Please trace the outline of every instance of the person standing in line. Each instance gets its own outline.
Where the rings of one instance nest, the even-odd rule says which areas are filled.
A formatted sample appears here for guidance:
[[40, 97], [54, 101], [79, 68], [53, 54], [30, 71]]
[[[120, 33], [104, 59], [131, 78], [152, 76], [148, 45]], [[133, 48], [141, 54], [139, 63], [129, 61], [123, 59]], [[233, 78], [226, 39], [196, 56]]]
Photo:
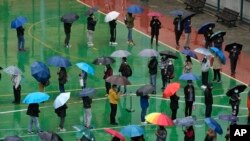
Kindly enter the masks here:
[[113, 84], [111, 87], [110, 91], [109, 89], [109, 94], [108, 96], [110, 104], [111, 109], [110, 116], [110, 124], [114, 125], [118, 125], [118, 123], [117, 123], [115, 118], [116, 116], [117, 110], [117, 106], [119, 99], [120, 95], [117, 90], [117, 85]]
[[179, 41], [181, 36], [184, 29], [182, 19], [182, 15], [177, 15], [179, 16], [175, 17], [174, 22], [173, 20], [175, 34], [176, 46], [177, 50], [178, 49], [180, 48]]
[[184, 135], [184, 141], [195, 141], [195, 133], [192, 125], [190, 126], [188, 126], [184, 131], [183, 129]]
[[222, 50], [222, 45], [224, 41], [224, 37], [220, 35], [218, 35], [218, 38], [214, 39], [213, 40], [213, 46], [219, 49], [220, 50]]
[[158, 62], [156, 57], [154, 56], [155, 57], [151, 57], [151, 59], [148, 64], [148, 66], [150, 77], [150, 83], [154, 88], [154, 92], [153, 90], [152, 94], [156, 94], [156, 84], [157, 70]]
[[234, 89], [233, 93], [231, 95], [229, 100], [229, 104], [231, 104], [232, 110], [232, 114], [233, 116], [237, 116], [239, 111], [240, 99], [240, 95], [238, 89]]
[[64, 132], [67, 130], [64, 128], [64, 124], [66, 115], [66, 109], [68, 108], [66, 104], [63, 105], [59, 107], [60, 108], [55, 109], [55, 112], [60, 119], [59, 130], [60, 132]]
[[209, 84], [208, 84], [204, 92], [205, 98], [205, 105], [206, 107], [205, 112], [205, 116], [206, 118], [211, 117], [212, 110], [213, 98], [212, 90], [213, 88], [211, 83]]
[[117, 22], [116, 24], [116, 19], [113, 20], [109, 22], [110, 32], [110, 37], [111, 35], [109, 44], [110, 46], [115, 45], [113, 46], [117, 45], [116, 38], [116, 28]]
[[87, 71], [86, 73], [83, 69], [82, 71], [79, 75], [80, 83], [80, 85], [82, 89], [86, 88], [86, 87], [87, 83], [86, 85], [87, 81], [86, 83], [88, 76]]
[[191, 18], [187, 18], [187, 19], [183, 21], [184, 23], [183, 22], [184, 26], [185, 40], [184, 47], [189, 47], [190, 40], [191, 28]]
[[212, 47], [212, 40], [210, 38], [213, 33], [213, 27], [209, 27], [205, 32], [204, 34], [205, 42], [205, 48], [209, 49], [207, 48]]
[[57, 72], [58, 76], [59, 87], [60, 93], [66, 92], [65, 91], [64, 85], [67, 81], [67, 73], [65, 67], [60, 67], [60, 69], [58, 73]]
[[214, 74], [213, 81], [216, 81], [216, 79], [219, 84], [221, 81], [221, 76], [220, 71], [222, 67], [222, 64], [218, 55], [215, 55], [212, 67], [213, 67], [213, 72]]
[[70, 37], [72, 23], [65, 23], [64, 21], [64, 29], [65, 35], [65, 39], [64, 43], [66, 48], [70, 48], [72, 46], [69, 45]]
[[39, 109], [39, 104], [37, 103], [32, 103], [28, 105], [27, 113], [26, 114], [30, 116], [30, 120], [28, 126], [28, 134], [33, 134], [34, 132], [32, 130], [32, 125], [34, 124], [36, 127], [37, 133], [41, 132], [39, 121], [38, 117], [39, 117], [40, 110]]
[[18, 26], [20, 27], [16, 28], [17, 35], [18, 41], [18, 51], [25, 51], [24, 45], [25, 43], [24, 34], [25, 28], [24, 30], [23, 26]]
[[87, 19], [87, 35], [88, 43], [87, 41], [88, 47], [90, 47], [94, 46], [93, 41], [93, 35], [95, 30], [96, 22], [97, 22], [96, 19], [95, 19], [93, 14], [90, 14]]
[[172, 117], [171, 115], [172, 120], [175, 120], [176, 119], [177, 111], [179, 107], [178, 100], [179, 100], [179, 96], [175, 93], [174, 95], [170, 96], [170, 108], [172, 112]]
[[170, 80], [174, 78], [174, 66], [171, 60], [169, 60], [168, 63], [166, 70], [166, 77], [165, 78], [166, 80], [165, 81], [167, 86], [170, 82]]
[[151, 32], [151, 47], [153, 44], [154, 35], [156, 39], [156, 46], [158, 46], [158, 41], [159, 31], [161, 27], [161, 23], [157, 16], [153, 16], [150, 22]]
[[156, 137], [156, 141], [166, 141], [167, 137], [167, 131], [164, 126], [159, 126], [156, 132], [155, 133]]
[[192, 61], [190, 56], [188, 55], [187, 54], [184, 66], [184, 68], [183, 72], [186, 73], [190, 73], [192, 70]]
[[166, 75], [166, 71], [168, 64], [168, 59], [164, 54], [161, 58], [160, 63], [161, 74], [162, 82], [162, 89], [161, 87], [162, 91], [165, 87], [166, 83], [167, 83], [165, 78], [168, 77]]
[[134, 17], [132, 13], [127, 13], [125, 19], [125, 23], [127, 27], [128, 31], [128, 44], [134, 46], [132, 45], [136, 45], [135, 44], [132, 37], [132, 32], [134, 25], [135, 15]]
[[146, 123], [145, 118], [147, 111], [147, 109], [149, 105], [149, 96], [147, 95], [143, 96], [140, 96], [140, 100], [141, 112], [141, 123], [143, 124], [147, 124], [147, 121]]
[[92, 128], [91, 126], [92, 114], [91, 109], [92, 99], [88, 96], [84, 96], [82, 97], [84, 112], [84, 126], [87, 128]]
[[113, 75], [113, 70], [110, 65], [109, 63], [108, 65], [106, 65], [103, 78], [105, 82], [106, 94], [105, 96], [108, 96], [109, 91], [111, 87], [111, 83], [107, 82], [106, 79], [107, 77], [108, 79], [108, 77]]
[[[123, 56], [121, 64], [119, 68], [119, 73], [120, 71], [121, 75], [127, 78], [131, 76], [132, 75], [132, 71], [128, 63], [127, 64], [127, 59], [128, 58], [124, 57]], [[123, 94], [126, 94], [127, 90], [126, 84], [125, 86], [124, 84], [124, 89]], [[120, 85], [118, 88], [118, 92], [120, 92]]]
[[193, 103], [195, 100], [195, 91], [194, 87], [192, 83], [192, 80], [188, 80], [187, 82], [189, 83], [184, 87], [185, 103], [185, 117], [190, 116], [192, 115], [192, 111]]
[[207, 86], [208, 82], [208, 77], [209, 73], [210, 63], [209, 59], [207, 59], [207, 56], [204, 56], [203, 60], [201, 62], [201, 67], [202, 75], [201, 73], [202, 79], [202, 86], [200, 87], [205, 88]]
[[205, 138], [204, 141], [217, 141], [217, 135], [215, 131], [213, 131], [210, 127], [208, 130]]
[[20, 74], [16, 74], [18, 75], [12, 75], [11, 81], [12, 81], [13, 86], [14, 100], [12, 103], [16, 104], [20, 104], [21, 96], [21, 84], [20, 86], [21, 78], [22, 78]]
[[236, 72], [235, 72], [237, 65], [238, 58], [240, 54], [240, 51], [235, 47], [237, 46], [232, 46], [234, 47], [230, 50], [229, 51], [230, 66], [231, 70], [231, 75], [235, 75]]

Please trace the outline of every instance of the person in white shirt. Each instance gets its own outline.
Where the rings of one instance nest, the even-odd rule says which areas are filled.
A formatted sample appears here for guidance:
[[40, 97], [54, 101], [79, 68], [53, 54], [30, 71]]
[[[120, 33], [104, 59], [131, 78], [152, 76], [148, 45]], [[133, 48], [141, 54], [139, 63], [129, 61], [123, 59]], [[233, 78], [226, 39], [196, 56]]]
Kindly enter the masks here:
[[21, 94], [21, 84], [20, 86], [21, 79], [21, 75], [17, 74], [19, 75], [12, 75], [11, 82], [12, 80], [13, 87], [14, 97], [14, 101], [12, 103], [16, 104], [20, 104]]
[[201, 63], [202, 78], [202, 86], [200, 87], [205, 88], [207, 86], [208, 82], [208, 77], [209, 73], [210, 63], [209, 58], [208, 60], [207, 56], [204, 56], [204, 57]]

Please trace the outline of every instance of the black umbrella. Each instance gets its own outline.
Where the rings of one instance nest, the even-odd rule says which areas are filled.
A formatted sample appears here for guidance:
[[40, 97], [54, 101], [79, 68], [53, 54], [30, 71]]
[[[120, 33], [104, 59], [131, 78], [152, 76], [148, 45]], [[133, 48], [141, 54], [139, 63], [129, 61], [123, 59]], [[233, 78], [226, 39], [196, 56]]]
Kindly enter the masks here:
[[179, 58], [175, 55], [176, 54], [172, 52], [167, 50], [165, 50], [158, 53], [162, 56], [166, 56], [168, 58], [178, 59]]
[[98, 11], [98, 7], [92, 7], [88, 9], [84, 14], [87, 16], [89, 16], [89, 15], [94, 13]]
[[2, 141], [24, 141], [24, 140], [16, 135], [14, 136], [9, 136], [3, 139], [5, 140]]
[[193, 16], [196, 14], [192, 12], [189, 12], [185, 13], [182, 17], [182, 21], [184, 21], [189, 18], [193, 17]]
[[228, 52], [234, 48], [235, 48], [239, 51], [241, 51], [243, 46], [242, 44], [236, 43], [232, 43], [227, 45], [226, 44], [225, 51], [229, 51]]
[[96, 65], [106, 65], [114, 63], [115, 61], [112, 57], [108, 57], [102, 56], [104, 57], [99, 57], [95, 59], [92, 63]]
[[138, 89], [137, 88], [136, 95], [139, 96], [144, 96], [149, 94], [153, 92], [154, 91], [154, 87], [151, 85], [145, 85], [143, 86]]
[[61, 21], [65, 23], [72, 23], [80, 18], [79, 17], [77, 14], [73, 13], [69, 13], [67, 14], [66, 14], [61, 17]]
[[111, 76], [107, 78], [106, 77], [106, 82], [107, 82], [118, 85], [131, 85], [130, 81], [125, 77], [123, 76], [114, 75], [112, 76]]
[[229, 96], [230, 96], [236, 92], [233, 91], [238, 90], [238, 93], [240, 93], [244, 91], [247, 87], [246, 85], [238, 85], [236, 86], [231, 88], [227, 91], [226, 95]]
[[220, 37], [222, 37], [226, 35], [226, 32], [224, 31], [218, 31], [214, 33], [210, 36], [210, 38], [212, 41], [219, 38]]

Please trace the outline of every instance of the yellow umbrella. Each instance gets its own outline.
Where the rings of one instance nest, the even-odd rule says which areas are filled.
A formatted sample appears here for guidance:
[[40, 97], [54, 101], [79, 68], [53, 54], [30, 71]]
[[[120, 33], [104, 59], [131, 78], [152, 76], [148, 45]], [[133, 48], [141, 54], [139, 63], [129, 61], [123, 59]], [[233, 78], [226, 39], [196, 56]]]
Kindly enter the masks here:
[[170, 118], [166, 115], [162, 113], [152, 113], [148, 114], [145, 118], [147, 122], [157, 125], [164, 126], [173, 126], [174, 124], [171, 118]]

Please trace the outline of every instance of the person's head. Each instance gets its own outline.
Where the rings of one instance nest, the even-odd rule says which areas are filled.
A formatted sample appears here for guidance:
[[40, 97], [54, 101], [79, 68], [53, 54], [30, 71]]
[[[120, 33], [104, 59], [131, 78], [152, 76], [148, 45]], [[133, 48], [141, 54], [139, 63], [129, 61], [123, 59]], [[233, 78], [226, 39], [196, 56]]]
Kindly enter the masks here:
[[120, 139], [119, 138], [114, 136], [111, 141], [120, 141]]
[[186, 62], [188, 62], [192, 63], [191, 57], [188, 55], [186, 57]]
[[93, 17], [95, 15], [93, 13], [89, 15], [89, 17]]
[[170, 59], [168, 62], [168, 65], [173, 65], [172, 61]]
[[151, 60], [155, 60], [156, 58], [157, 57], [153, 56], [152, 55]]
[[193, 125], [189, 126], [188, 125], [187, 130], [193, 130], [193, 126], [191, 126]]
[[106, 67], [108, 69], [112, 68], [111, 67], [110, 64], [107, 64]]
[[180, 14], [176, 16], [180, 19], [182, 18], [182, 15]]
[[152, 16], [152, 20], [154, 20], [158, 18], [156, 16]]
[[188, 85], [192, 85], [192, 80], [187, 80]]
[[207, 29], [211, 31], [213, 30], [213, 27], [211, 26]]
[[159, 129], [162, 130], [166, 130], [164, 126], [159, 126]]
[[66, 70], [65, 67], [60, 67], [61, 70]]
[[128, 13], [130, 12], [126, 13], [128, 14], [128, 16], [132, 17], [132, 13]]
[[202, 62], [205, 63], [207, 62], [207, 57], [208, 56], [204, 55]]
[[115, 84], [113, 84], [112, 87], [112, 89], [117, 89], [117, 85]]
[[127, 61], [127, 58], [126, 57], [122, 57], [122, 61], [125, 62]]

